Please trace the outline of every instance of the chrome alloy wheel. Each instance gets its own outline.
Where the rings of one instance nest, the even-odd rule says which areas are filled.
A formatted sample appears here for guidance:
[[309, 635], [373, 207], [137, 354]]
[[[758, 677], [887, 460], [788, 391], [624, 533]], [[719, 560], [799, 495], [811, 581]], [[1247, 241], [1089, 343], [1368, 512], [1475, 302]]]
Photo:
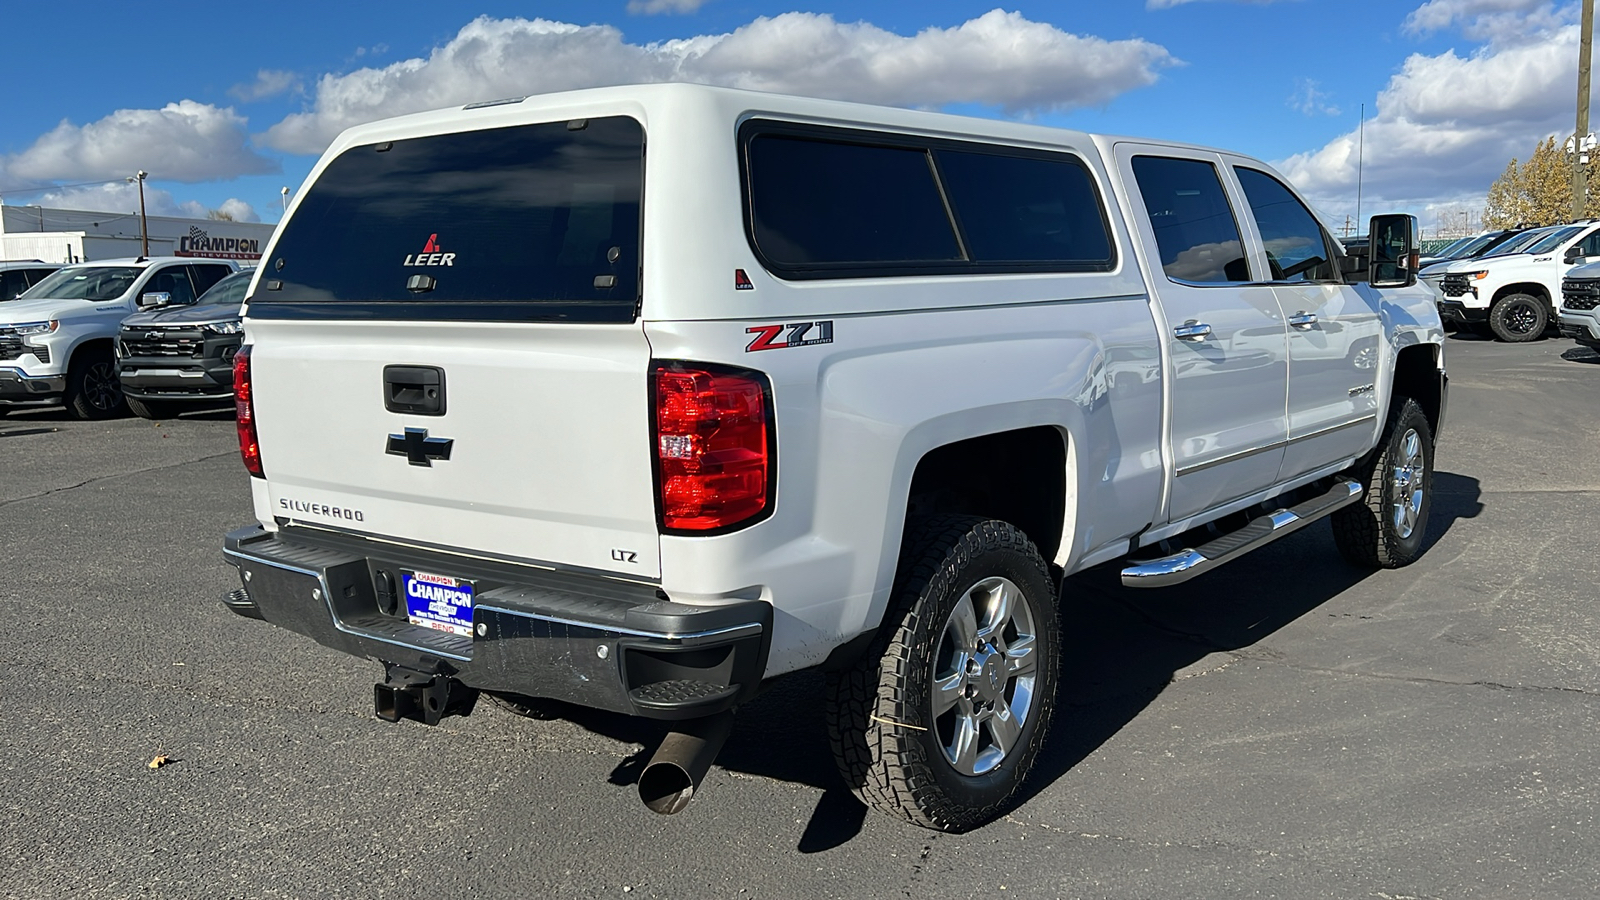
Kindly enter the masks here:
[[1425, 463], [1420, 436], [1415, 429], [1408, 429], [1399, 442], [1399, 457], [1395, 463], [1391, 480], [1392, 493], [1391, 504], [1392, 522], [1399, 538], [1405, 540], [1411, 536], [1418, 522], [1425, 492], [1422, 483], [1425, 473]]
[[947, 761], [960, 775], [975, 776], [991, 772], [1002, 763], [1019, 742], [1022, 730], [1035, 706], [1034, 688], [1037, 676], [1035, 616], [1028, 597], [1014, 582], [1002, 577], [989, 577], [978, 582], [958, 599], [948, 619], [935, 658], [932, 691], [932, 724]]
[[82, 381], [84, 397], [93, 408], [104, 412], [116, 408], [121, 398], [121, 388], [113, 363], [106, 361], [92, 363], [86, 370]]

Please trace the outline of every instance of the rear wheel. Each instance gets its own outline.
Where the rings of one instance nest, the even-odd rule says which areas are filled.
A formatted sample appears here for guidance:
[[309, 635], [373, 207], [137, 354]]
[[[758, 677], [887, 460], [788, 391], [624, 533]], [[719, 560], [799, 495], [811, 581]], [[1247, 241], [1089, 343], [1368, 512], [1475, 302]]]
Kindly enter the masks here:
[[108, 351], [87, 351], [74, 358], [68, 372], [65, 399], [67, 407], [77, 418], [89, 420], [107, 419], [125, 413], [125, 403], [112, 354]]
[[841, 775], [864, 803], [923, 827], [964, 832], [1001, 814], [1024, 782], [1041, 753], [1055, 703], [1059, 647], [1055, 589], [1045, 563], [1027, 537], [1009, 523], [964, 516], [938, 516], [909, 528], [893, 596], [877, 641], [854, 668], [830, 675], [827, 710], [830, 738]]
[[1488, 324], [1495, 337], [1508, 342], [1525, 342], [1534, 340], [1542, 336], [1548, 324], [1549, 315], [1544, 303], [1537, 298], [1526, 294], [1513, 294], [1496, 301], [1489, 311]]
[[182, 408], [178, 405], [170, 402], [157, 400], [139, 399], [131, 397], [124, 397], [128, 407], [135, 415], [143, 418], [155, 420], [176, 418]]
[[1366, 489], [1362, 501], [1339, 510], [1330, 517], [1337, 547], [1349, 563], [1372, 568], [1395, 568], [1409, 564], [1420, 554], [1430, 508], [1434, 450], [1431, 428], [1420, 406], [1411, 398], [1397, 396], [1380, 446], [1354, 470]]

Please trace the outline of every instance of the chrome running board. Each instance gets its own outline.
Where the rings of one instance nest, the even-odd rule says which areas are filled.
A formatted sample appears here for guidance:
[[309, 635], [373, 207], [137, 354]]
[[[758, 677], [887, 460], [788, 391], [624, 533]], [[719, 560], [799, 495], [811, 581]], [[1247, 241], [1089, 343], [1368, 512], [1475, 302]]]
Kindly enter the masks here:
[[1273, 541], [1359, 500], [1364, 488], [1354, 481], [1342, 479], [1323, 495], [1255, 519], [1236, 531], [1221, 536], [1195, 549], [1186, 549], [1165, 557], [1126, 567], [1121, 572], [1122, 585], [1134, 588], [1163, 587], [1181, 583]]

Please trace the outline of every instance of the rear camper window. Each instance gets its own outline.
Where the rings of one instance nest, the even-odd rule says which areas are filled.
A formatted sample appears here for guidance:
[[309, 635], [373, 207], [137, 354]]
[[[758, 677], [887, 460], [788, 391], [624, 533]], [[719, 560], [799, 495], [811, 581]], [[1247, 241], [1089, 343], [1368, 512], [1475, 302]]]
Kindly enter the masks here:
[[751, 173], [754, 220], [757, 243], [772, 263], [783, 268], [886, 267], [959, 261], [963, 259], [926, 151], [912, 148], [853, 144], [762, 134], [749, 144], [748, 164]]
[[641, 124], [629, 117], [606, 117], [439, 135], [351, 148], [332, 161], [301, 201], [276, 242], [251, 303], [252, 317], [342, 317], [512, 320], [633, 321], [638, 293], [644, 136]]
[[808, 279], [901, 275], [1108, 271], [1116, 263], [1104, 207], [1087, 167], [1072, 154], [770, 122], [751, 122], [743, 130], [747, 226], [751, 242], [766, 267], [783, 278]]

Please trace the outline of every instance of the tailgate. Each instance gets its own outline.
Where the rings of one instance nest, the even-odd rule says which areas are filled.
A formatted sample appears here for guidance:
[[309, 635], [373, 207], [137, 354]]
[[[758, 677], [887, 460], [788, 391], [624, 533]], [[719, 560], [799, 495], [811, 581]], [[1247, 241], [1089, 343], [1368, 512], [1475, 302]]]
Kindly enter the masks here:
[[[277, 518], [470, 553], [660, 577], [647, 392], [650, 350], [638, 318], [644, 132], [636, 118], [612, 116], [489, 127], [464, 112], [460, 131], [341, 141], [321, 163], [267, 252], [246, 308], [256, 421], [270, 502]], [[407, 402], [431, 388], [443, 395], [437, 408]]]
[[[641, 326], [524, 323], [298, 322], [252, 321], [254, 407], [269, 495], [277, 518], [468, 552], [600, 569], [642, 577], [659, 578], [658, 545], [650, 448], [648, 393], [649, 348]], [[443, 373], [443, 415], [394, 413], [385, 407], [387, 366], [434, 367]], [[406, 429], [426, 431], [418, 455], [406, 443]]]

